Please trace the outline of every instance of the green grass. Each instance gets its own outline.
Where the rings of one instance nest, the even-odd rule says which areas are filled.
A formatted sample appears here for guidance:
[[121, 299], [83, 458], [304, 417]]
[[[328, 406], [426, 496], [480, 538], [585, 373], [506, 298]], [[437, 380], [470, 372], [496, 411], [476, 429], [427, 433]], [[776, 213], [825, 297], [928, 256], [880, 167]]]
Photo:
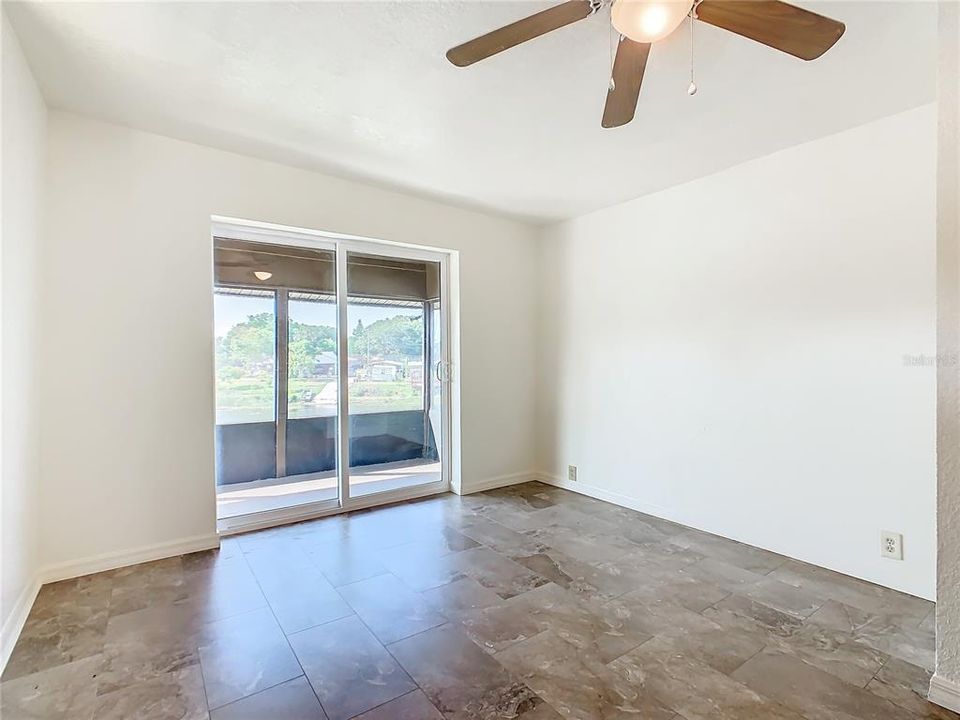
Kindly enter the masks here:
[[[233, 379], [217, 378], [217, 409], [218, 423], [267, 421], [273, 419], [274, 392], [272, 375], [261, 375]], [[407, 380], [390, 382], [351, 382], [349, 402], [351, 413], [391, 412], [422, 409], [422, 392], [420, 387], [413, 385]], [[290, 378], [288, 392], [290, 418], [336, 415], [336, 402], [325, 402], [317, 403], [303, 398], [319, 394], [336, 379], [302, 378]]]

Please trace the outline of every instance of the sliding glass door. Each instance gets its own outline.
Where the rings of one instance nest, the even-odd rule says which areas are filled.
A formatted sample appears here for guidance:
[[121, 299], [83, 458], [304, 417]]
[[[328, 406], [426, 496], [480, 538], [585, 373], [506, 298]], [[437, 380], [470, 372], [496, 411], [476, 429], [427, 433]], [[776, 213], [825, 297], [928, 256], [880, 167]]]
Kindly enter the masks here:
[[446, 272], [445, 255], [391, 248], [354, 240], [332, 240], [296, 245], [287, 238], [249, 240], [217, 237], [215, 241], [216, 446], [218, 518], [238, 527], [247, 517], [282, 517], [292, 508], [320, 511], [364, 506], [449, 487], [449, 476], [443, 442], [449, 422], [447, 324], [442, 297]]
[[330, 479], [330, 498], [336, 498], [337, 416], [339, 381], [337, 354], [337, 313], [335, 297], [315, 293], [288, 292], [287, 400], [285, 444], [285, 474], [292, 476], [319, 474]]
[[432, 305], [440, 299], [440, 264], [350, 251], [347, 255], [347, 294], [348, 352], [351, 363], [348, 386], [350, 454], [349, 471], [349, 495], [355, 497], [440, 482], [441, 470], [439, 447], [429, 418], [431, 367], [440, 360], [440, 327], [433, 330], [438, 342], [430, 343]]
[[[217, 288], [214, 297], [215, 319], [216, 391], [216, 470], [218, 487], [228, 487], [255, 481], [268, 480], [277, 476], [276, 395], [276, 293], [272, 290], [241, 288]], [[225, 500], [225, 509], [232, 510], [238, 497], [232, 496]]]

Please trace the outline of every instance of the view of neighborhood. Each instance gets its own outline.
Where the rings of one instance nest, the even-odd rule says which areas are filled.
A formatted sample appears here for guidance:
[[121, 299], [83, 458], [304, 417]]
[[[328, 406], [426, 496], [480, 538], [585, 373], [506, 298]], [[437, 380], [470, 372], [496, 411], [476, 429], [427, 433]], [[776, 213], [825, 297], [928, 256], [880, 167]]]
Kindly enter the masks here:
[[[408, 306], [348, 304], [348, 318], [353, 330], [348, 338], [350, 414], [423, 409], [423, 354], [424, 326], [422, 309]], [[267, 422], [274, 421], [275, 325], [274, 303], [271, 296], [244, 296], [220, 293], [215, 296], [216, 334], [216, 424]], [[337, 415], [336, 309], [334, 303], [292, 298], [289, 303], [288, 376], [288, 418], [305, 418]]]

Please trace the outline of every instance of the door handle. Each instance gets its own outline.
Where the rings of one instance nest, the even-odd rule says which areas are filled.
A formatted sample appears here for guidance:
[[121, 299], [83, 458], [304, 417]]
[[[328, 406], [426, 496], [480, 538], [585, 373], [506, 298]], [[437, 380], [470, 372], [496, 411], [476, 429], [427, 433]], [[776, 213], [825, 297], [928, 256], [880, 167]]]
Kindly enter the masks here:
[[448, 382], [452, 380], [453, 368], [452, 363], [442, 361], [438, 361], [435, 366], [435, 375], [438, 382]]

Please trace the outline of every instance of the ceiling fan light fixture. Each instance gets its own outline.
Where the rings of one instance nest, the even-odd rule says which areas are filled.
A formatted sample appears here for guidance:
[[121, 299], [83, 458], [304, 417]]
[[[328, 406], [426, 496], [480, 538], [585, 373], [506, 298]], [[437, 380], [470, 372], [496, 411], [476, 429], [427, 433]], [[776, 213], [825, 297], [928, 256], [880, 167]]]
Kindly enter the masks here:
[[619, 32], [619, 42], [611, 42], [610, 75], [601, 124], [604, 128], [620, 127], [632, 121], [635, 114], [649, 54], [653, 44], [676, 31], [686, 18], [690, 17], [690, 83], [686, 91], [693, 96], [697, 91], [693, 68], [694, 20], [732, 33], [803, 60], [815, 60], [834, 46], [845, 32], [843, 23], [793, 5], [783, 0], [564, 0], [555, 5], [480, 36], [449, 50], [446, 55], [450, 62], [459, 67], [467, 66], [594, 15], [602, 8], [610, 7], [610, 25]]
[[664, 38], [673, 32], [687, 16], [693, 5], [693, 0], [615, 0], [611, 10], [611, 18], [614, 28], [622, 35], [634, 41], [644, 43], [652, 43]]

